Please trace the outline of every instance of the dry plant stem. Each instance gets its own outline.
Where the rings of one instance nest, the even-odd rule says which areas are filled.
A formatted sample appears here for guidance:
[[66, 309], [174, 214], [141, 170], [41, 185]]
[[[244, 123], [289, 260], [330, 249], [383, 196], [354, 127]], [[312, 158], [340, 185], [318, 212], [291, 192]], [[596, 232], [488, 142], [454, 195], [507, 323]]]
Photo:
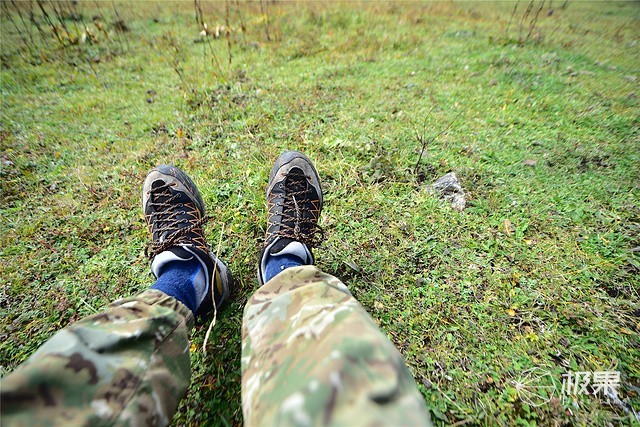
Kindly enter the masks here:
[[78, 26], [77, 23], [77, 17], [79, 17], [79, 15], [76, 11], [72, 10], [72, 4], [75, 9], [75, 5], [73, 5], [73, 2], [68, 2], [67, 5], [67, 10], [68, 16], [72, 18], [72, 20], [75, 30], [75, 38], [78, 39], [81, 37], [82, 32]]
[[198, 0], [194, 0], [194, 8], [196, 13], [196, 17], [195, 15], [197, 25], [201, 28], [204, 28], [204, 14], [202, 10], [201, 6]]
[[94, 3], [96, 7], [98, 10], [98, 16], [103, 20], [105, 19], [103, 14], [100, 8], [99, 4], [97, 0], [94, 0]]
[[30, 0], [29, 7], [29, 17], [30, 21], [37, 29], [40, 36], [42, 42], [47, 42], [48, 38], [48, 34], [42, 27], [36, 18], [33, 8], [33, 4]]
[[426, 122], [435, 108], [435, 103], [424, 117], [422, 128], [422, 133], [418, 133], [418, 131], [414, 126], [414, 131], [416, 139], [421, 145], [421, 148], [418, 159], [415, 166], [413, 171], [414, 175], [417, 173], [417, 169], [420, 163], [423, 156], [424, 150], [426, 148], [427, 142], [425, 139], [424, 135], [426, 128]]
[[417, 162], [414, 168], [414, 176], [417, 172], [417, 169], [421, 160], [423, 152], [427, 145], [433, 142], [437, 138], [447, 132], [460, 115], [461, 115], [462, 111], [460, 111], [448, 124], [443, 130], [428, 140], [424, 140], [424, 137], [418, 137], [418, 140], [422, 142], [422, 148]]
[[15, 22], [12, 16], [12, 14], [8, 9], [8, 5], [4, 2], [2, 2], [2, 7], [5, 13], [9, 19], [16, 31], [20, 36], [20, 37], [25, 45], [28, 49], [31, 55], [32, 54], [33, 54], [31, 47], [31, 46], [27, 40], [23, 33], [18, 27]]
[[268, 6], [268, 2], [269, 1], [265, 0], [265, 4], [263, 8], [263, 4], [262, 0], [260, 0], [260, 7], [261, 13], [266, 19], [266, 24], [265, 29], [266, 37], [267, 41], [271, 41], [271, 40], [269, 32], [269, 19]]
[[216, 75], [224, 80], [225, 80], [224, 73], [216, 55], [212, 45], [209, 37], [205, 36], [207, 43], [206, 43], [209, 48], [210, 51], [212, 56], [212, 60], [211, 62], [217, 66], [219, 72], [220, 73]]
[[267, 41], [271, 41], [270, 33], [269, 28], [270, 30], [270, 20], [269, 13], [268, 0], [265, 0], [266, 21], [266, 31]]
[[[16, 10], [20, 18], [22, 24], [26, 31], [33, 46], [35, 46], [32, 34], [31, 29], [26, 23], [21, 11], [17, 6], [15, 0], [11, 0], [13, 5], [16, 7]], [[32, 6], [30, 2], [30, 4], [29, 3], [31, 9]]]
[[[115, 15], [118, 21], [124, 23], [124, 21], [121, 17], [117, 9], [114, 1], [112, 0], [112, 4]], [[124, 39], [127, 46], [127, 51], [129, 52], [130, 51], [130, 47], [128, 38], [123, 34], [118, 34], [118, 31], [115, 31], [118, 36], [119, 40], [120, 38]]]
[[505, 32], [505, 38], [508, 39], [509, 30], [513, 19], [517, 10], [519, 4], [519, 0], [515, 3], [515, 4], [512, 12], [507, 26]]
[[236, 3], [237, 13], [239, 17], [241, 25], [241, 27], [243, 42], [245, 46], [245, 48], [247, 44], [245, 32], [246, 32], [246, 27], [238, 0], [236, 0]]
[[[23, 27], [26, 33], [28, 34], [31, 45], [28, 45], [28, 47], [31, 52], [32, 47], [35, 47], [35, 43], [34, 43], [30, 27], [26, 25], [24, 18], [20, 9], [14, 0], [10, 0], [15, 9], [19, 17]], [[4, 7], [7, 14], [17, 30], [17, 25], [13, 22], [13, 19], [10, 14], [5, 2], [3, 2]], [[23, 34], [19, 35], [24, 39]]]
[[542, 0], [539, 7], [536, 12], [536, 13], [534, 17], [531, 21], [529, 31], [525, 39], [525, 42], [529, 39], [534, 29], [538, 19], [541, 11], [542, 10], [546, 0]]
[[522, 36], [524, 23], [530, 14], [531, 11], [533, 7], [534, 1], [535, 0], [530, 0], [532, 1], [528, 4], [526, 9], [520, 21], [518, 33], [518, 40], [522, 45], [523, 41]]
[[[214, 75], [222, 80], [226, 80], [224, 73], [216, 55], [210, 40], [207, 34], [204, 35], [206, 43], [212, 56], [211, 62], [218, 68], [219, 74], [214, 71]], [[206, 30], [205, 25], [204, 14], [201, 6], [199, 0], [194, 0], [194, 6], [196, 13], [196, 21], [199, 27]]]
[[63, 44], [62, 40], [57, 28], [54, 24], [49, 15], [46, 11], [43, 5], [41, 0], [36, 0], [36, 3], [40, 9], [45, 20], [50, 27], [56, 37], [56, 38], [60, 44]]
[[73, 43], [73, 39], [63, 19], [61, 9], [60, 10], [56, 7], [56, 3], [54, 1], [50, 1], [51, 7], [56, 18], [65, 34], [66, 37], [69, 42], [69, 43]]
[[232, 62], [232, 49], [230, 23], [229, 14], [230, 16], [230, 7], [229, 0], [226, 0], [225, 5], [225, 26], [226, 24], [225, 32], [225, 37], [227, 42], [228, 54], [228, 66], [230, 66]]
[[[217, 308], [215, 298], [215, 292], [214, 287], [216, 276], [214, 276], [218, 273], [217, 266], [214, 270], [214, 275], [212, 279], [212, 284], [210, 287], [214, 310], [214, 315], [212, 321], [209, 326], [204, 339], [202, 350], [205, 357], [206, 357], [207, 353], [206, 347], [212, 330], [216, 322], [217, 318]], [[221, 247], [222, 237], [224, 233], [225, 224], [223, 223], [219, 238], [219, 240], [216, 252], [216, 260], [218, 259]]]

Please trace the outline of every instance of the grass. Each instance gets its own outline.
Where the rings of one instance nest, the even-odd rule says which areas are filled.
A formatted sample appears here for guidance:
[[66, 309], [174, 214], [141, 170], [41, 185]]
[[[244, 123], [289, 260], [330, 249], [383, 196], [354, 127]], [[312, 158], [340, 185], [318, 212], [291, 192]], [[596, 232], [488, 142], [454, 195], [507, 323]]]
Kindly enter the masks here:
[[[326, 194], [322, 221], [328, 239], [316, 253], [320, 268], [341, 278], [403, 354], [437, 423], [484, 425], [630, 425], [636, 422], [627, 408], [640, 409], [640, 279], [640, 183], [638, 4], [633, 2], [546, 3], [529, 37], [524, 3], [512, 14], [515, 3], [280, 3], [202, 4], [209, 29], [228, 20], [234, 30], [229, 36], [202, 42], [191, 3], [100, 4], [79, 2], [79, 12], [88, 27], [93, 15], [102, 14], [109, 36], [97, 32], [95, 43], [63, 46], [51, 35], [42, 38], [28, 21], [21, 36], [8, 19], [8, 9], [21, 28], [13, 5], [3, 5], [0, 134], [0, 251], [0, 373], [10, 372], [60, 327], [96, 311], [114, 299], [144, 290], [153, 282], [143, 251], [148, 236], [140, 209], [140, 187], [148, 169], [159, 163], [174, 163], [188, 172], [200, 188], [212, 220], [206, 231], [211, 242], [218, 242], [223, 223], [222, 255], [233, 271], [238, 289], [219, 316], [207, 358], [200, 352], [207, 325], [198, 325], [192, 335], [192, 384], [173, 421], [179, 425], [236, 425], [242, 422], [240, 403], [240, 333], [243, 304], [257, 287], [255, 266], [266, 224], [264, 192], [271, 163], [283, 149], [300, 149], [315, 160]], [[563, 372], [620, 370], [620, 395], [628, 410], [599, 395], [559, 396]], [[469, 198], [464, 212], [455, 211], [426, 190], [433, 181], [447, 172], [456, 171]], [[421, 148], [415, 132], [429, 140], [454, 120], [450, 129], [427, 144], [422, 160], [414, 172]], [[556, 394], [537, 396], [535, 387], [555, 385]], [[116, 31], [114, 6], [129, 30]], [[73, 34], [73, 20], [65, 20]]]

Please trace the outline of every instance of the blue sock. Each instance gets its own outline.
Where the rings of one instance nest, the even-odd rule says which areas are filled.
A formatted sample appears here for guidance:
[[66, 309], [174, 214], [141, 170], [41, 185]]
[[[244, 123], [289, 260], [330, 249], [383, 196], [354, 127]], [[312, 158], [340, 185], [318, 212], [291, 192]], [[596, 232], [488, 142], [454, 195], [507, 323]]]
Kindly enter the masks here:
[[185, 261], [172, 261], [164, 265], [156, 281], [150, 288], [159, 290], [175, 298], [188, 307], [191, 311], [195, 313], [200, 303], [197, 299], [197, 292], [194, 284], [196, 277], [202, 270], [202, 266], [196, 258]]
[[303, 261], [300, 257], [290, 254], [285, 254], [281, 255], [276, 255], [278, 256], [271, 255], [267, 258], [265, 271], [266, 281], [268, 281], [275, 276], [287, 268], [304, 265]]

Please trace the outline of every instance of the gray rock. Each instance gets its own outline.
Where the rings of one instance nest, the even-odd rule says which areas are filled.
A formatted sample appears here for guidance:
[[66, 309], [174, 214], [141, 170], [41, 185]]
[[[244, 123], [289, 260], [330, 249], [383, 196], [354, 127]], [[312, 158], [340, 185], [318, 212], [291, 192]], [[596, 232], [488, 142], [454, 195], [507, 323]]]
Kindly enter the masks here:
[[450, 203], [453, 208], [462, 211], [466, 205], [466, 200], [464, 191], [460, 184], [459, 180], [454, 172], [450, 172], [440, 178], [433, 184], [433, 188], [440, 198]]

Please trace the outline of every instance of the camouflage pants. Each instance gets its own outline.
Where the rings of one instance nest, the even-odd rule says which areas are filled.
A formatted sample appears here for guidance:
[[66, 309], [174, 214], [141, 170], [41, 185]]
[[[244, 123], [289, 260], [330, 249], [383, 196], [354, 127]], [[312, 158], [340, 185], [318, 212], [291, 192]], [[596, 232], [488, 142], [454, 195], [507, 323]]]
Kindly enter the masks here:
[[[242, 393], [244, 420], [247, 425], [430, 425], [429, 415], [414, 382], [399, 353], [340, 281], [310, 266], [287, 269], [259, 289], [248, 302], [244, 310], [242, 356]], [[3, 425], [164, 425], [168, 424], [188, 386], [190, 373], [188, 333], [193, 324], [193, 316], [185, 306], [159, 291], [149, 290], [135, 297], [114, 302], [103, 313], [83, 319], [60, 331], [1, 383], [1, 417]]]

